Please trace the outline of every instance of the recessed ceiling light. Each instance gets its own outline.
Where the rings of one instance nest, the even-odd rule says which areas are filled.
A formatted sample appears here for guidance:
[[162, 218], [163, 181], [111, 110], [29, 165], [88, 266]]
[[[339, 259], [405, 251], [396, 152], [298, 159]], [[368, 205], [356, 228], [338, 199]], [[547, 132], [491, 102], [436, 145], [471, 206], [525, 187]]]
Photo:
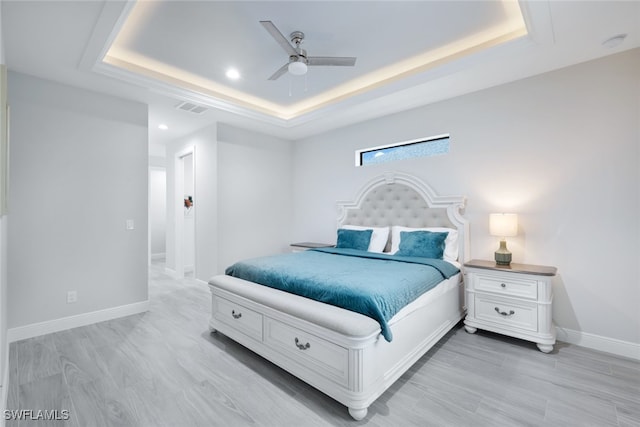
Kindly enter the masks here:
[[234, 80], [236, 80], [240, 78], [240, 74], [238, 70], [233, 68], [231, 68], [227, 70], [226, 75], [229, 79]]
[[165, 124], [161, 124], [157, 127], [161, 130], [168, 130], [168, 126]]
[[619, 45], [624, 41], [627, 36], [626, 32], [625, 34], [619, 34], [608, 39], [603, 42], [602, 43], [603, 46], [607, 48], [613, 48]]

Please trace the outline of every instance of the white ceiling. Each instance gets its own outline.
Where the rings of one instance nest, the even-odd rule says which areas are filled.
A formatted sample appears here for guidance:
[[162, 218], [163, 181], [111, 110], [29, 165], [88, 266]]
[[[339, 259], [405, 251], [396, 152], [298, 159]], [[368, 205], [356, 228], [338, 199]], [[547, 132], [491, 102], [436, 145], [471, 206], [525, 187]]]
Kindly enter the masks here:
[[[149, 103], [151, 142], [163, 143], [219, 120], [289, 139], [298, 139], [342, 126], [463, 94], [640, 46], [640, 1], [420, 1], [298, 1], [282, 2], [260, 1], [165, 1], [143, 2], [89, 1], [1, 1], [6, 62], [10, 70]], [[357, 56], [356, 67], [311, 67], [305, 77], [283, 76], [275, 81], [267, 80], [289, 57], [258, 21], [271, 19], [286, 37], [295, 29], [305, 33], [304, 47], [310, 56]], [[174, 109], [183, 100], [210, 108], [200, 116]], [[616, 34], [628, 34], [619, 47], [605, 48], [601, 43]], [[229, 67], [236, 67], [243, 76], [235, 82], [224, 76]], [[166, 123], [170, 130], [162, 132], [157, 129], [159, 123]]]

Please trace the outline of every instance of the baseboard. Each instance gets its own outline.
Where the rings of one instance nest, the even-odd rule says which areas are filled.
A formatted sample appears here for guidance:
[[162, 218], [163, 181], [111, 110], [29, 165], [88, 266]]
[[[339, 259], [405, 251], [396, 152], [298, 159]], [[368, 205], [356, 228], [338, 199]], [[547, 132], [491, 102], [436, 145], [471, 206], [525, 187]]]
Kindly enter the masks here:
[[127, 316], [141, 313], [149, 310], [149, 300], [145, 300], [140, 302], [77, 315], [52, 320], [9, 329], [7, 332], [7, 339], [8, 343], [48, 334], [105, 321]]
[[557, 335], [557, 340], [596, 350], [607, 352], [612, 354], [629, 358], [636, 360], [640, 360], [640, 344], [616, 339], [564, 328], [556, 327]]

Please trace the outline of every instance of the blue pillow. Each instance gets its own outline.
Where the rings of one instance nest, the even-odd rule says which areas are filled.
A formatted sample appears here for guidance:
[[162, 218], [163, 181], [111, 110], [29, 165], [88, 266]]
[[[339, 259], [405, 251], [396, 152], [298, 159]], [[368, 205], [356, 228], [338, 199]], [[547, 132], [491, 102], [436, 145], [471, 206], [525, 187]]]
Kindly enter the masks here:
[[438, 259], [442, 259], [445, 246], [444, 242], [449, 232], [440, 232], [420, 231], [406, 232], [402, 231], [400, 234], [400, 240], [399, 249], [395, 255], [401, 256], [429, 258]]
[[361, 250], [367, 251], [369, 246], [373, 230], [360, 230], [338, 229], [337, 234], [337, 248], [343, 248]]

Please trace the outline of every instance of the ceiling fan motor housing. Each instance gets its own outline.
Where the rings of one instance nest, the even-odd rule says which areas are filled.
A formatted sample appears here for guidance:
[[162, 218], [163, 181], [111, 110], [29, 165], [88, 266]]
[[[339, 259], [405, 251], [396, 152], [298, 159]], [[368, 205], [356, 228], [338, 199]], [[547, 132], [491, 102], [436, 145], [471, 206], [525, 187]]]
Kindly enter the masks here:
[[291, 42], [298, 47], [299, 47], [300, 43], [303, 41], [305, 36], [303, 32], [299, 31], [295, 31], [290, 34], [290, 36]]

